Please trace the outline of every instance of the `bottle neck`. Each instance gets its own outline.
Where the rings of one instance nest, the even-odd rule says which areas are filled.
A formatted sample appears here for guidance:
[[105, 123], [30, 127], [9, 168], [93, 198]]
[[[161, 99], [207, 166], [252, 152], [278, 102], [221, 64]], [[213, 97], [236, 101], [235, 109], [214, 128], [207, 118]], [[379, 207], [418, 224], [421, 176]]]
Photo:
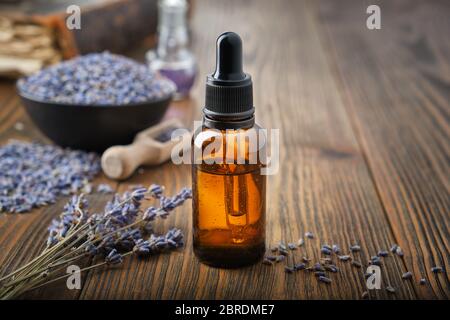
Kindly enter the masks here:
[[220, 130], [233, 129], [247, 129], [251, 128], [255, 125], [254, 108], [248, 112], [232, 114], [227, 115], [223, 114], [218, 115], [204, 108], [203, 111], [203, 125], [206, 127]]

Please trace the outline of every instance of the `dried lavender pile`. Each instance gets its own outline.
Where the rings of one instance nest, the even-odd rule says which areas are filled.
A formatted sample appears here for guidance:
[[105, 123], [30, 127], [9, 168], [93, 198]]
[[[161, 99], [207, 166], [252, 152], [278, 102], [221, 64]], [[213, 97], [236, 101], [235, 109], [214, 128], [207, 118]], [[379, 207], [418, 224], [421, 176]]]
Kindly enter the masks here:
[[[92, 258], [95, 264], [90, 265], [80, 270], [84, 271], [106, 265], [115, 265], [121, 263], [126, 256], [133, 255], [144, 257], [179, 248], [184, 245], [182, 231], [175, 228], [170, 229], [167, 233], [160, 235], [154, 233], [153, 226], [157, 219], [166, 219], [171, 212], [192, 197], [191, 189], [184, 188], [177, 194], [171, 197], [164, 196], [162, 187], [158, 185], [152, 185], [148, 188], [138, 188], [130, 192], [115, 195], [112, 201], [107, 203], [103, 212], [90, 214], [88, 210], [88, 202], [83, 195], [73, 197], [66, 205], [59, 218], [53, 221], [49, 228], [49, 235], [46, 247], [42, 253], [27, 264], [0, 279], [0, 299], [12, 299], [28, 291], [65, 278], [69, 276], [65, 271], [66, 265], [75, 264], [80, 265], [88, 261], [86, 258]], [[144, 200], [158, 203], [146, 208], [142, 208]]]
[[81, 105], [110, 105], [115, 106], [146, 102], [169, 96], [175, 92], [176, 88], [175, 84], [169, 80], [153, 72], [146, 66], [122, 56], [106, 52], [102, 53], [94, 53], [79, 57], [47, 68], [33, 75], [18, 81], [18, 88], [21, 93], [32, 98], [43, 101]]
[[[301, 238], [295, 243], [287, 243], [281, 242], [276, 246], [270, 248], [271, 253], [266, 255], [262, 263], [270, 266], [282, 262], [285, 264], [284, 269], [286, 273], [291, 274], [297, 271], [303, 270], [311, 272], [317, 279], [320, 282], [328, 284], [332, 283], [332, 279], [331, 275], [340, 272], [340, 268], [336, 264], [337, 262], [342, 263], [349, 263], [355, 268], [359, 269], [363, 267], [363, 263], [356, 257], [362, 248], [357, 244], [349, 245], [349, 253], [344, 253], [340, 246], [336, 244], [331, 245], [327, 244], [323, 244], [320, 248], [320, 256], [319, 261], [315, 262], [305, 253], [299, 256], [295, 254], [300, 248], [305, 246], [306, 241], [310, 241], [315, 238], [314, 234], [310, 232], [305, 232], [305, 238]], [[400, 246], [393, 244], [389, 251], [385, 250], [379, 250], [376, 255], [371, 256], [368, 265], [373, 265], [382, 266], [382, 260], [392, 255], [402, 258], [404, 254]], [[402, 280], [410, 280], [414, 278], [412, 272], [407, 271], [402, 276]], [[435, 266], [430, 270], [435, 274], [444, 272], [443, 267]], [[394, 294], [397, 290], [389, 284], [385, 289], [389, 293]], [[427, 282], [425, 278], [420, 278], [419, 285], [425, 285]], [[365, 299], [370, 296], [366, 290], [361, 297]], [[365, 278], [370, 277], [373, 273], [364, 273]]]
[[100, 160], [96, 154], [59, 148], [53, 145], [48, 145], [18, 141], [12, 141], [6, 145], [0, 147], [0, 212], [21, 213], [29, 211], [34, 208], [54, 203], [58, 197], [73, 194], [84, 188], [88, 183], [100, 170]]

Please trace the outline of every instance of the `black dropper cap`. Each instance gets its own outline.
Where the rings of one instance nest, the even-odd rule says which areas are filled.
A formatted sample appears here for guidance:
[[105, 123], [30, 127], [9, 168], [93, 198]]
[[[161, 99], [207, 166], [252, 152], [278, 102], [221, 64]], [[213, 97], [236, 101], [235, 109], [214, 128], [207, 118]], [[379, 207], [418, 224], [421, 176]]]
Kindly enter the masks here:
[[204, 112], [206, 117], [212, 119], [219, 121], [240, 121], [246, 119], [253, 118], [254, 113], [251, 76], [243, 72], [242, 53], [242, 41], [238, 34], [231, 32], [226, 32], [217, 37], [216, 48], [216, 68], [214, 73], [207, 76], [206, 87], [206, 95]]

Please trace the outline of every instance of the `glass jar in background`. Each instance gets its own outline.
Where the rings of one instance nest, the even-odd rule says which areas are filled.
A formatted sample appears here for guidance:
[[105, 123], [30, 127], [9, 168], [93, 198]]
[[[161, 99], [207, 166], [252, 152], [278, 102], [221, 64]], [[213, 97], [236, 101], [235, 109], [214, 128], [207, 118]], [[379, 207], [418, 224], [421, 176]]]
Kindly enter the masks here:
[[156, 50], [149, 51], [146, 56], [149, 67], [154, 71], [157, 71], [171, 80], [176, 84], [177, 88], [175, 99], [179, 100], [189, 95], [190, 90], [193, 86], [197, 71], [195, 58], [188, 48], [189, 42], [189, 37], [186, 18], [187, 16], [188, 4], [186, 0], [159, 0], [158, 31], [158, 42]]

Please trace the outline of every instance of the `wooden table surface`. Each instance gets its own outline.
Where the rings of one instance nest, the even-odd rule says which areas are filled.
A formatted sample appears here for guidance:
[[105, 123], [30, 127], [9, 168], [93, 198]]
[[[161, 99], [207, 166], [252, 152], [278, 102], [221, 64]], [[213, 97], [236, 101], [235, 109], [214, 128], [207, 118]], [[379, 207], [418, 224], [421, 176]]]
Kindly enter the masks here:
[[[317, 236], [294, 254], [298, 260], [304, 254], [318, 260], [322, 243], [336, 243], [346, 250], [352, 243], [360, 243], [362, 251], [354, 256], [366, 265], [370, 256], [397, 243], [404, 249], [404, 258], [391, 256], [382, 261], [382, 290], [370, 290], [371, 299], [448, 299], [450, 295], [449, 271], [450, 225], [449, 169], [450, 69], [450, 4], [445, 1], [255, 1], [196, 1], [192, 18], [192, 47], [199, 61], [200, 75], [190, 100], [174, 104], [168, 116], [181, 116], [188, 120], [199, 119], [204, 97], [204, 76], [213, 70], [215, 39], [219, 33], [230, 30], [238, 32], [244, 38], [245, 68], [253, 77], [257, 121], [264, 127], [280, 129], [280, 172], [268, 178], [267, 209], [267, 245], [297, 240], [308, 230]], [[236, 270], [221, 270], [202, 265], [192, 256], [191, 209], [188, 203], [157, 228], [163, 230], [175, 225], [183, 230], [188, 238], [183, 250], [144, 260], [128, 257], [121, 266], [90, 271], [82, 276], [82, 290], [69, 291], [63, 281], [27, 294], [25, 298], [93, 299], [358, 299], [366, 289], [363, 269], [357, 269], [346, 263], [337, 263], [342, 270], [333, 276], [331, 285], [320, 283], [308, 272], [285, 274], [282, 263], [271, 267], [260, 264]], [[56, 204], [27, 214], [0, 214], [0, 268], [3, 273], [26, 262], [42, 250], [48, 224], [60, 211], [64, 203], [64, 198]], [[0, 86], [0, 144], [11, 138], [45, 140], [24, 112], [11, 82], [1, 81]], [[190, 167], [167, 163], [160, 167], [150, 168], [123, 183], [110, 182], [120, 190], [126, 190], [130, 184], [162, 183], [170, 193], [191, 184]], [[382, 30], [366, 29], [366, 9], [369, 4], [380, 4], [382, 16]], [[94, 209], [102, 207], [109, 196], [90, 196]], [[429, 270], [434, 266], [442, 266], [448, 272], [436, 275]], [[413, 272], [413, 281], [404, 281], [400, 277], [407, 270]], [[388, 285], [396, 287], [396, 294], [389, 294], [384, 288]], [[427, 278], [427, 285], [418, 285], [419, 278]], [[24, 130], [17, 130], [16, 122], [24, 123]], [[107, 181], [104, 176], [95, 182]]]

